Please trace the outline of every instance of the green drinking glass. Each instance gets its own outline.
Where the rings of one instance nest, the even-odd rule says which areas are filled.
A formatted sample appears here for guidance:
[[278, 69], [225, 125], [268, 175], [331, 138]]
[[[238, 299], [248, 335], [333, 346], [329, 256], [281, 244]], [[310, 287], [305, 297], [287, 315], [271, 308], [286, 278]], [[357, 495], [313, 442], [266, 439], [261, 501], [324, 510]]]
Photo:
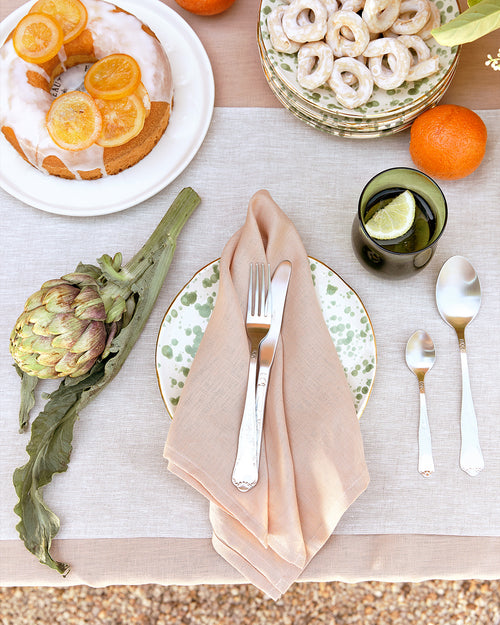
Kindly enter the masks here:
[[[409, 168], [391, 168], [379, 173], [366, 184], [360, 196], [357, 214], [352, 225], [352, 245], [358, 260], [371, 272], [386, 278], [399, 279], [408, 277], [423, 269], [431, 259], [446, 226], [448, 211], [445, 197], [438, 185], [427, 175], [417, 170]], [[401, 235], [390, 239], [378, 239], [371, 237], [366, 228], [367, 222], [380, 210], [405, 191], [410, 191], [415, 201], [415, 217], [409, 229]]]

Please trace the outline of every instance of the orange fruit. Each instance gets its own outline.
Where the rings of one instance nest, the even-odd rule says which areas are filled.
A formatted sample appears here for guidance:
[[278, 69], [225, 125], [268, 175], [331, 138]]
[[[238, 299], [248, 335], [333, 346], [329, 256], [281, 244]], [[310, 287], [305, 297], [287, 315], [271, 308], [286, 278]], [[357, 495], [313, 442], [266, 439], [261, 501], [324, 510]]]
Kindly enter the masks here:
[[42, 64], [57, 55], [63, 43], [63, 32], [61, 27], [56, 20], [49, 16], [41, 13], [28, 13], [19, 23], [14, 32], [13, 39], [13, 43], [16, 53], [24, 60], [31, 63]]
[[63, 30], [64, 44], [75, 39], [85, 28], [87, 21], [87, 11], [84, 5], [78, 0], [38, 0], [30, 10], [30, 13], [36, 12], [48, 15], [53, 18], [59, 23]]
[[428, 110], [415, 119], [411, 127], [410, 154], [413, 161], [418, 168], [432, 177], [450, 180], [464, 178], [476, 170], [484, 157], [487, 138], [487, 130], [483, 121], [476, 113], [465, 107], [456, 105], [440, 105]]
[[93, 98], [84, 92], [76, 91], [71, 91], [63, 94], [54, 100], [47, 114], [46, 121], [47, 130], [54, 141], [59, 147], [73, 151], [83, 150], [95, 143], [101, 132], [102, 126], [102, 117]]
[[97, 144], [103, 147], [113, 147], [125, 144], [139, 133], [143, 128], [146, 116], [145, 108], [140, 98], [137, 95], [133, 94], [117, 100], [101, 100], [97, 99], [96, 103], [102, 116], [103, 122], [101, 134], [97, 140]]
[[94, 63], [87, 73], [84, 80], [85, 89], [94, 97], [104, 100], [115, 100], [123, 98], [133, 93], [138, 88], [141, 78], [141, 72], [138, 64], [133, 57], [126, 54], [111, 54]]
[[176, 0], [177, 4], [188, 11], [198, 15], [213, 15], [218, 14], [228, 9], [236, 0]]

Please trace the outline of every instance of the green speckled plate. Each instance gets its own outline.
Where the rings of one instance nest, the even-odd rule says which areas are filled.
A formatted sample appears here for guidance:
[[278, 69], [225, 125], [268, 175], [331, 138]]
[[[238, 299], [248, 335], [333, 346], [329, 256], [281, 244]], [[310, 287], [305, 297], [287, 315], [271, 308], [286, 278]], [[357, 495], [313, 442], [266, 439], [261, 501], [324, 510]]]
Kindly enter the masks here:
[[[207, 325], [217, 297], [219, 278], [219, 261], [217, 260], [202, 268], [178, 294], [167, 311], [161, 323], [156, 346], [156, 369], [160, 391], [169, 414], [173, 416], [193, 360]], [[374, 333], [369, 316], [358, 296], [336, 273], [321, 262], [310, 258], [311, 273], [323, 314], [344, 369], [348, 383], [352, 391], [358, 417], [362, 414], [368, 400], [374, 382], [376, 367], [376, 346]]]
[[[393, 115], [414, 106], [416, 102], [426, 99], [447, 78], [448, 74], [456, 62], [459, 52], [459, 46], [449, 47], [441, 46], [432, 38], [426, 42], [430, 46], [432, 56], [438, 56], [440, 63], [440, 70], [432, 76], [418, 81], [405, 81], [399, 88], [386, 91], [375, 86], [370, 100], [364, 105], [352, 110], [346, 109], [339, 104], [333, 91], [326, 85], [313, 90], [304, 89], [298, 82], [296, 77], [298, 68], [297, 53], [291, 54], [277, 52], [272, 47], [267, 26], [267, 16], [276, 6], [286, 3], [282, 0], [261, 0], [258, 34], [263, 45], [260, 51], [267, 59], [275, 74], [288, 89], [298, 98], [311, 105], [317, 110], [342, 117], [375, 118]], [[447, 22], [459, 15], [459, 8], [456, 0], [436, 0], [436, 4], [441, 13], [442, 23]]]

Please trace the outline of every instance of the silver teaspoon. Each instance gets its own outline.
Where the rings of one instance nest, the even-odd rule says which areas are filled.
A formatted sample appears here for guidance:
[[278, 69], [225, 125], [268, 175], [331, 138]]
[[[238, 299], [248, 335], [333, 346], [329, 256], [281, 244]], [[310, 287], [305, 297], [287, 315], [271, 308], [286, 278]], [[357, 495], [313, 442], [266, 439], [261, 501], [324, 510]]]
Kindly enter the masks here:
[[409, 368], [416, 376], [418, 381], [420, 396], [420, 416], [418, 434], [419, 451], [418, 470], [422, 476], [427, 477], [431, 475], [434, 471], [434, 465], [432, 451], [431, 436], [427, 412], [424, 379], [425, 375], [431, 368], [435, 361], [435, 350], [433, 342], [428, 333], [422, 330], [417, 330], [408, 340], [406, 348], [406, 361]]
[[479, 280], [475, 269], [467, 259], [461, 256], [454, 256], [446, 261], [439, 274], [436, 286], [436, 298], [437, 306], [442, 318], [455, 330], [458, 338], [461, 359], [462, 381], [461, 434], [460, 467], [467, 473], [472, 476], [479, 474], [484, 468], [484, 461], [479, 442], [477, 421], [472, 398], [466, 350], [465, 333], [465, 328], [475, 317], [479, 311], [481, 300], [481, 293]]

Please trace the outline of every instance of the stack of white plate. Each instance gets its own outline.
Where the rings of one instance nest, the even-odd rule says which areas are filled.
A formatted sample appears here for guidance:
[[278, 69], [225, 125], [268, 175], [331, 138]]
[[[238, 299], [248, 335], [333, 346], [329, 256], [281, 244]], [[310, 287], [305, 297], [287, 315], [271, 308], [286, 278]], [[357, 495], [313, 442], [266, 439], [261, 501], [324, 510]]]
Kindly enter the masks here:
[[[432, 76], [416, 81], [405, 81], [399, 88], [386, 91], [375, 86], [370, 100], [365, 104], [352, 110], [344, 108], [337, 100], [334, 93], [326, 84], [314, 90], [306, 90], [297, 81], [297, 53], [291, 54], [277, 52], [272, 47], [267, 25], [267, 16], [278, 5], [286, 2], [282, 0], [261, 0], [258, 28], [258, 40], [262, 66], [270, 88], [282, 104], [297, 117], [311, 126], [334, 135], [356, 138], [371, 138], [391, 134], [408, 128], [414, 119], [425, 110], [437, 104], [444, 95], [454, 76], [458, 62], [460, 47], [439, 46], [433, 38], [426, 41], [432, 56], [439, 56], [440, 70]], [[451, 19], [460, 13], [456, 0], [437, 0], [437, 4], [442, 16], [442, 23]]]

